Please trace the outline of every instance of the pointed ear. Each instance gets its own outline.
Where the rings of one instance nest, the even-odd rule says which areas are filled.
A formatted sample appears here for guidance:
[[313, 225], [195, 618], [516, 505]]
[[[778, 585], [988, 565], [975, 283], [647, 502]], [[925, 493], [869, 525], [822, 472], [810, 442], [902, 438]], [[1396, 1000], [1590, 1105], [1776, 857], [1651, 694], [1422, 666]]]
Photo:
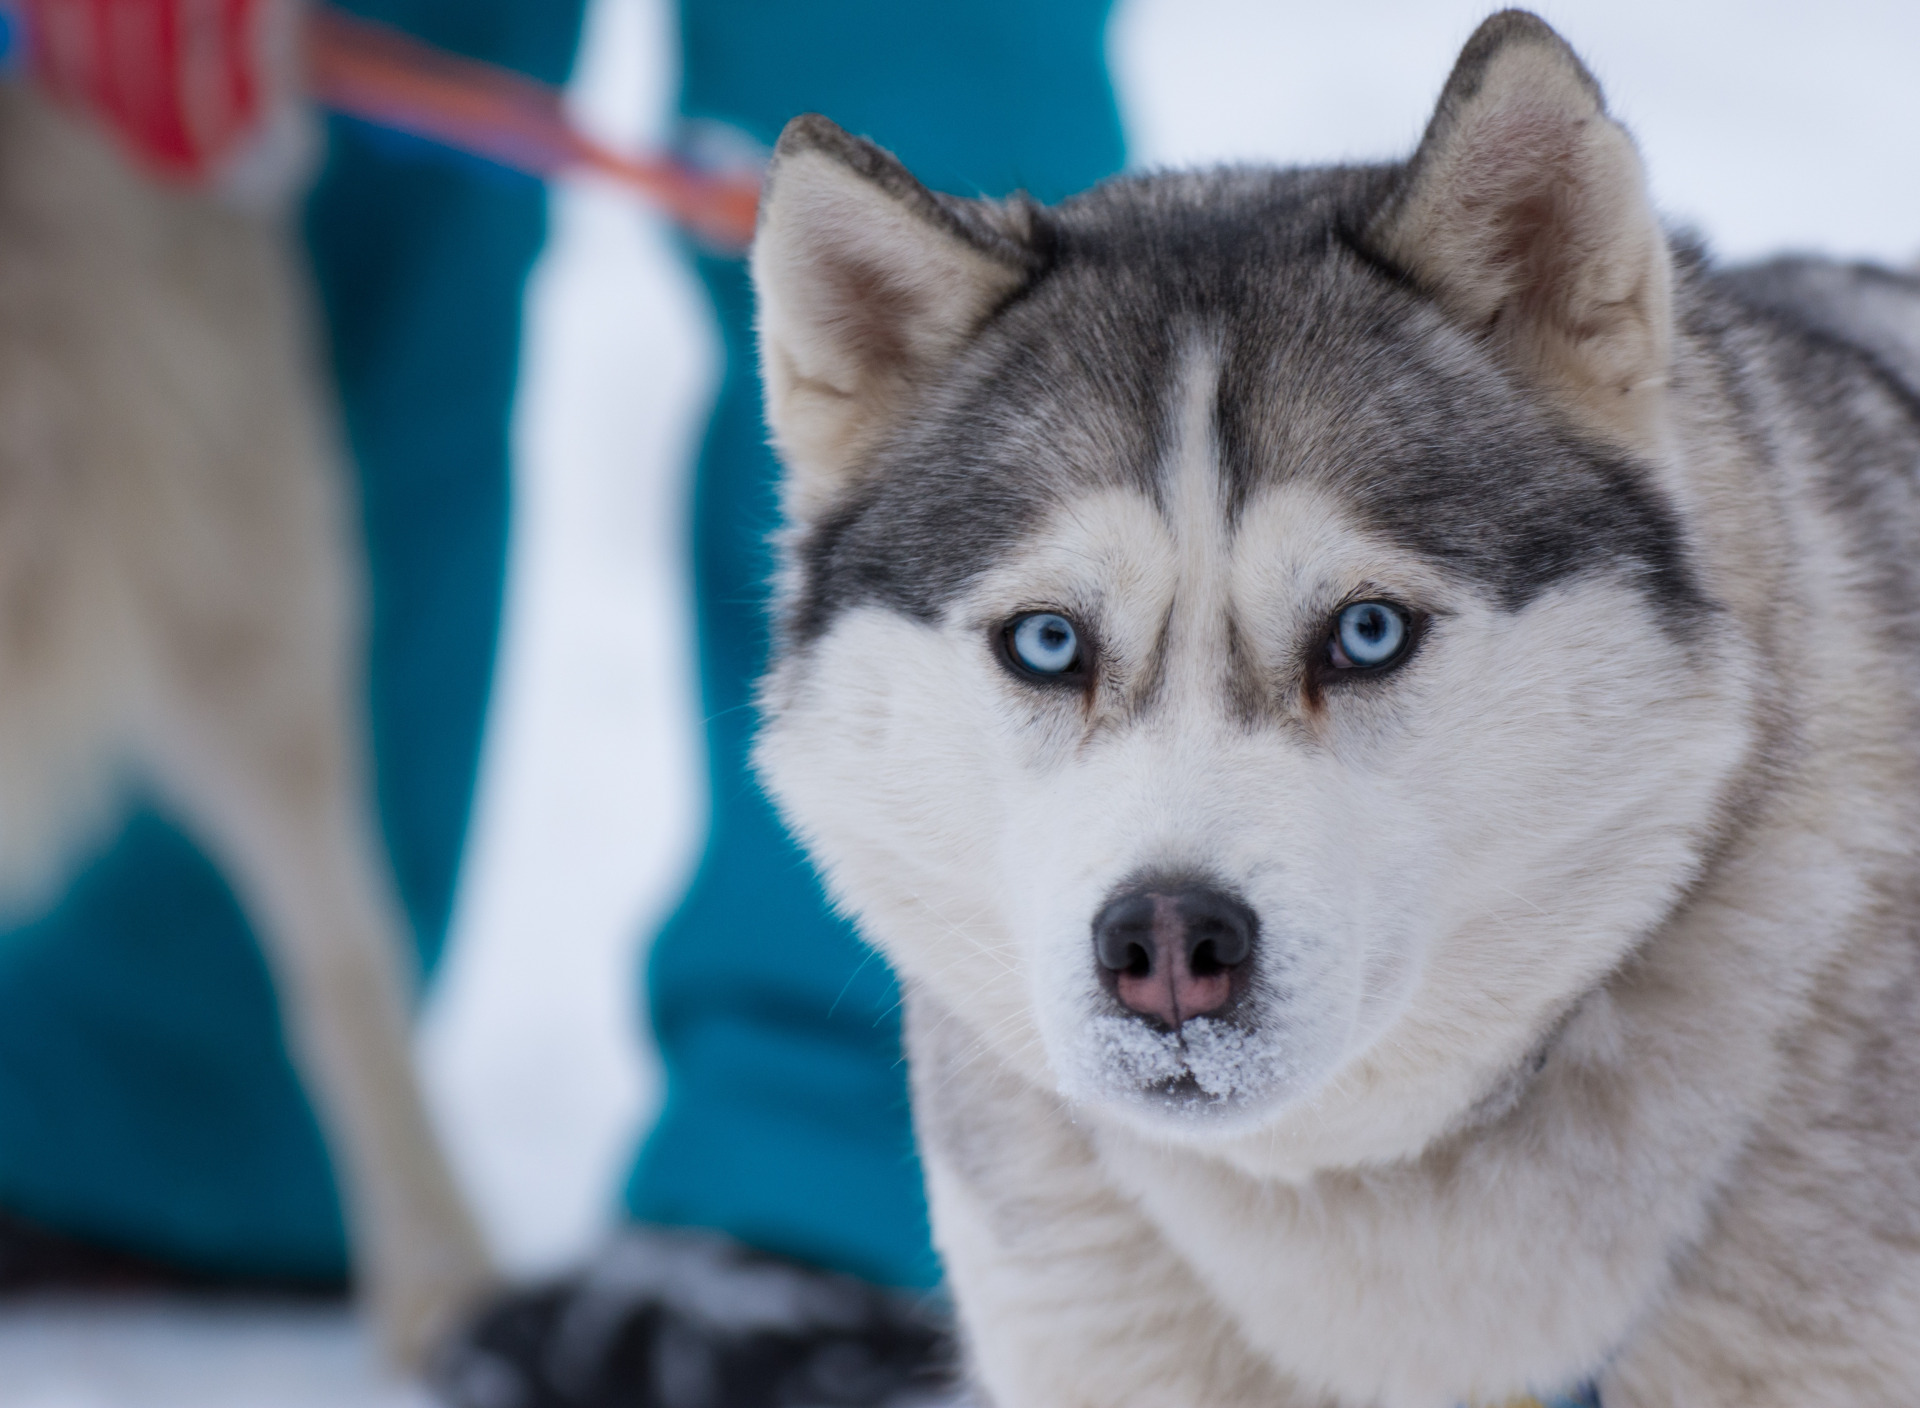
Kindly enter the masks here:
[[1023, 234], [1026, 206], [963, 201], [934, 195], [916, 181], [894, 157], [815, 114], [790, 121], [777, 145], [767, 179], [752, 257], [767, 417], [786, 470], [783, 500], [789, 519], [807, 520], [854, 480], [865, 455], [919, 386], [957, 354], [990, 313], [1028, 281], [1036, 262]]
[[1470, 39], [1451, 74], [1420, 147], [1369, 234], [1369, 242], [1438, 300], [1456, 322], [1492, 341], [1516, 372], [1535, 383], [1587, 428], [1636, 448], [1656, 444], [1671, 344], [1670, 259], [1632, 139], [1607, 113], [1597, 83], [1565, 42], [1543, 20], [1514, 9], [1489, 17]]

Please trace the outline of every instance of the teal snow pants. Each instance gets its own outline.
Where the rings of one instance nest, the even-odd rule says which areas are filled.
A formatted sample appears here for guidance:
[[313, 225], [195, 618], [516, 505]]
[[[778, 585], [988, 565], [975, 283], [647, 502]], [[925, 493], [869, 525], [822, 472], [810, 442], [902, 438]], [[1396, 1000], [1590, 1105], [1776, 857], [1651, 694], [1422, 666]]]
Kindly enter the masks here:
[[[886, 969], [826, 907], [811, 869], [784, 832], [746, 766], [754, 715], [749, 692], [766, 654], [763, 622], [776, 472], [761, 416], [743, 264], [703, 259], [698, 266], [720, 316], [727, 368], [696, 478], [694, 559], [713, 804], [711, 841], [687, 899], [653, 947], [648, 991], [667, 1072], [667, 1104], [629, 1182], [628, 1207], [637, 1218], [720, 1228], [755, 1244], [902, 1286], [936, 1281], [908, 1116], [895, 987]], [[815, 110], [895, 151], [927, 184], [956, 194], [1004, 195], [1019, 187], [1054, 201], [1109, 175], [1122, 164], [1121, 135], [1103, 59], [1107, 0], [977, 0], [948, 6], [853, 0], [801, 5], [772, 0], [682, 0], [683, 111], [689, 119], [725, 122], [770, 146], [788, 117]]]

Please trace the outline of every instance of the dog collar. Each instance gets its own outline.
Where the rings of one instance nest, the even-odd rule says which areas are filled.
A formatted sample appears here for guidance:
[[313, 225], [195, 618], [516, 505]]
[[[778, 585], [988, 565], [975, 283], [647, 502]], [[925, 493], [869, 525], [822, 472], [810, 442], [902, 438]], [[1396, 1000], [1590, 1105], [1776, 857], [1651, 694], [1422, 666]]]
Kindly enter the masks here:
[[273, 96], [266, 91], [270, 67], [263, 52], [270, 0], [55, 0], [4, 0], [0, 25], [7, 68], [31, 74], [55, 99], [95, 114], [147, 166], [177, 179], [204, 180], [263, 128]]

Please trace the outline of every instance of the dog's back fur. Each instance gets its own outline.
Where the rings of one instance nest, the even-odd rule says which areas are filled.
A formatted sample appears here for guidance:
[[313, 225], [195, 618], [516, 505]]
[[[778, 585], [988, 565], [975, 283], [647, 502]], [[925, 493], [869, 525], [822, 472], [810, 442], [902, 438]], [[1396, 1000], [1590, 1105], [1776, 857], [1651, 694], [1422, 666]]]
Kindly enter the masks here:
[[389, 1346], [414, 1358], [488, 1279], [487, 1261], [427, 1126], [407, 1051], [407, 974], [412, 955], [373, 816], [364, 732], [359, 561], [339, 455], [319, 387], [303, 279], [281, 220], [241, 212], [204, 193], [162, 189], [131, 171], [99, 133], [17, 85], [0, 87], [0, 877], [12, 914], [46, 901], [110, 821], [127, 785], [145, 788], [218, 860], [267, 947], [291, 1044], [338, 1159], [361, 1280], [381, 1313]]
[[[1444, 1408], [1597, 1385], [1607, 1408], [1893, 1405], [1920, 1383], [1920, 298], [1913, 277], [1802, 260], [1729, 273], [1657, 224], [1634, 149], [1575, 56], [1540, 20], [1514, 11], [1489, 19], [1464, 51], [1418, 153], [1404, 166], [1301, 172], [1237, 171], [1121, 179], [1053, 210], [934, 197], [876, 148], [803, 118], [779, 145], [754, 258], [771, 423], [788, 468], [781, 650], [764, 692], [763, 771], [840, 897], [903, 975], [919, 1124], [936, 1227], [984, 1389], [1001, 1408], [1296, 1404]], [[1198, 1018], [1140, 1005], [1099, 947], [1103, 914], [1145, 894], [1161, 924], [1198, 887], [1248, 913], [1251, 952]], [[1400, 619], [1405, 643], [1377, 666], [1354, 660], [1343, 624], [1352, 605]], [[1043, 616], [1077, 643], [1060, 670], [1021, 654], [1021, 623]], [[1139, 949], [1132, 982], [1157, 981], [1162, 950]]]

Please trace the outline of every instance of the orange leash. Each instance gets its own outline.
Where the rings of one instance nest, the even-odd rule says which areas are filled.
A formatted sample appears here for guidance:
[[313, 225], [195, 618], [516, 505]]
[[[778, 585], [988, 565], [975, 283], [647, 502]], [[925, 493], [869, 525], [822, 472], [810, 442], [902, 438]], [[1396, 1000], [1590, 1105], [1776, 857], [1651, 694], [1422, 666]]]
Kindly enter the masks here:
[[721, 248], [742, 249], [751, 241], [760, 190], [759, 174], [703, 172], [666, 157], [625, 157], [585, 136], [566, 119], [557, 90], [508, 70], [437, 50], [395, 30], [327, 8], [316, 8], [308, 19], [305, 36], [308, 91], [317, 102], [336, 111], [545, 178], [578, 168], [604, 176], [643, 196], [697, 236]]

